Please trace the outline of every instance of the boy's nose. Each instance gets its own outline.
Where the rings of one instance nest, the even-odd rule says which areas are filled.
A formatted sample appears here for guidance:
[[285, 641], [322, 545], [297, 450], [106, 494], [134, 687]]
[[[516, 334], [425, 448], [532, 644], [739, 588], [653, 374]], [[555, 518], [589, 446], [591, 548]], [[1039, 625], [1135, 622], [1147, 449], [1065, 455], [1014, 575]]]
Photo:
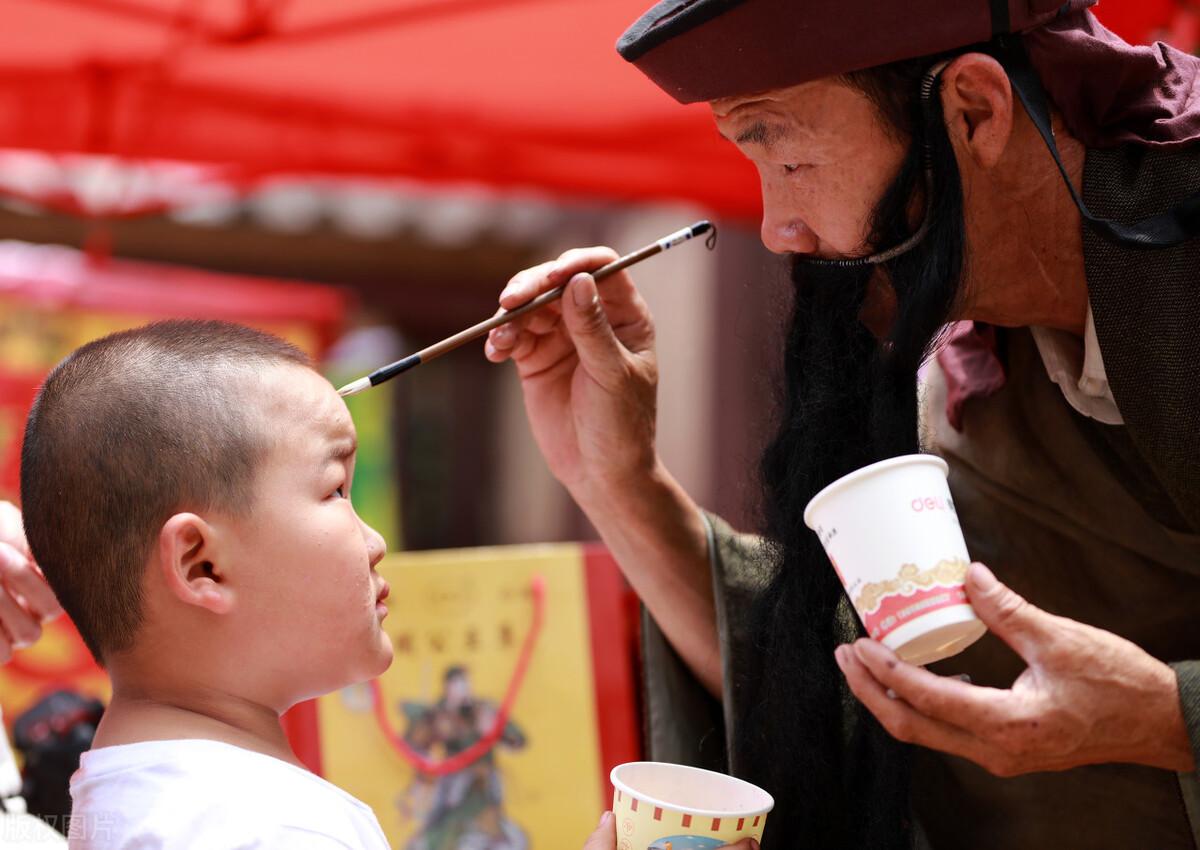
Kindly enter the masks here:
[[364, 538], [366, 542], [370, 566], [373, 568], [383, 559], [386, 554], [387, 546], [385, 539], [374, 529], [365, 523], [362, 523]]

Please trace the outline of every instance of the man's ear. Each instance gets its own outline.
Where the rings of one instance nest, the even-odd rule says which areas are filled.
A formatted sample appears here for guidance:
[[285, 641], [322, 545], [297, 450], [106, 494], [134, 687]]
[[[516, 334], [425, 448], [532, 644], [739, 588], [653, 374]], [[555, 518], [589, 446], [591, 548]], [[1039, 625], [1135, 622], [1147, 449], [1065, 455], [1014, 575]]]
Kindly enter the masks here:
[[200, 607], [217, 614], [227, 613], [232, 608], [234, 597], [232, 588], [228, 585], [220, 557], [216, 530], [202, 518], [192, 513], [179, 513], [170, 517], [161, 528], [156, 552], [157, 568], [169, 592], [182, 602]]
[[1004, 152], [1013, 131], [1013, 92], [1006, 72], [994, 58], [982, 53], [968, 53], [954, 59], [942, 73], [941, 95], [944, 119], [951, 142], [960, 159], [969, 158], [982, 168], [994, 168]]

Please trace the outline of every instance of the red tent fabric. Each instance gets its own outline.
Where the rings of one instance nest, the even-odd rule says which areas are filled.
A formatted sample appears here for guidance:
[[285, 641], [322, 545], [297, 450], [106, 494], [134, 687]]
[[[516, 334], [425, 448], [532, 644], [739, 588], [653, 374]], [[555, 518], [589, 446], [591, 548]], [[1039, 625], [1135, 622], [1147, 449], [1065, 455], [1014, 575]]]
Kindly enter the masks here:
[[230, 179], [248, 181], [264, 174], [310, 172], [403, 176], [435, 181], [479, 181], [496, 186], [536, 186], [563, 193], [615, 199], [689, 198], [731, 215], [757, 217], [759, 204], [754, 170], [717, 135], [706, 107], [681, 108], [618, 58], [613, 45], [625, 26], [650, 4], [646, 0], [129, 0], [7, 0], [0, 29], [0, 146], [228, 164]]
[[[613, 45], [624, 27], [651, 3], [645, 0], [6, 0], [0, 31], [0, 147], [219, 164], [228, 180], [245, 183], [267, 174], [310, 172], [400, 176], [435, 181], [479, 181], [499, 187], [534, 186], [562, 193], [626, 200], [692, 199], [724, 214], [756, 219], [761, 209], [754, 169], [717, 136], [705, 106], [680, 107], [617, 57]], [[1127, 16], [1132, 7], [1173, 15], [1175, 0], [1107, 0], [1100, 15]], [[1156, 23], [1139, 12], [1134, 39], [1151, 31]]]

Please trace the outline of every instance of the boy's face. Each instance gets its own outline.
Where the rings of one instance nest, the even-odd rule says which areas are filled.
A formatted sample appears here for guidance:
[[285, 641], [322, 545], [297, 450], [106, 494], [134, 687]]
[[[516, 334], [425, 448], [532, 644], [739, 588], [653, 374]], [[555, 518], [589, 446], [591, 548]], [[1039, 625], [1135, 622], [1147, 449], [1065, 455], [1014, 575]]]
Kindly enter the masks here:
[[360, 520], [349, 500], [357, 437], [349, 413], [329, 382], [310, 369], [286, 364], [263, 371], [254, 383], [254, 397], [247, 402], [260, 410], [271, 446], [255, 477], [250, 515], [234, 519], [229, 554], [234, 573], [236, 627], [241, 645], [254, 648], [255, 664], [247, 664], [247, 674], [263, 680], [246, 684], [258, 691], [265, 685], [270, 700], [297, 701], [380, 675], [392, 661], [392, 644], [381, 628], [387, 586], [374, 569], [386, 552], [384, 538]]

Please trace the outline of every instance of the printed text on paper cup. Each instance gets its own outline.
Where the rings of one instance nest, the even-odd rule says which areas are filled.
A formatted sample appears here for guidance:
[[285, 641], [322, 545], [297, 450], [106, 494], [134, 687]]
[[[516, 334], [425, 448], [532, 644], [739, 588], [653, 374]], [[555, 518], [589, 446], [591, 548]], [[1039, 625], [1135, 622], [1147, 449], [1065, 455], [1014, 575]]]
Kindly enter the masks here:
[[853, 600], [871, 639], [881, 639], [896, 628], [916, 618], [951, 606], [968, 604], [963, 584], [968, 566], [967, 562], [958, 558], [948, 558], [940, 561], [931, 569], [921, 570], [914, 564], [904, 564], [895, 578], [866, 584]]

